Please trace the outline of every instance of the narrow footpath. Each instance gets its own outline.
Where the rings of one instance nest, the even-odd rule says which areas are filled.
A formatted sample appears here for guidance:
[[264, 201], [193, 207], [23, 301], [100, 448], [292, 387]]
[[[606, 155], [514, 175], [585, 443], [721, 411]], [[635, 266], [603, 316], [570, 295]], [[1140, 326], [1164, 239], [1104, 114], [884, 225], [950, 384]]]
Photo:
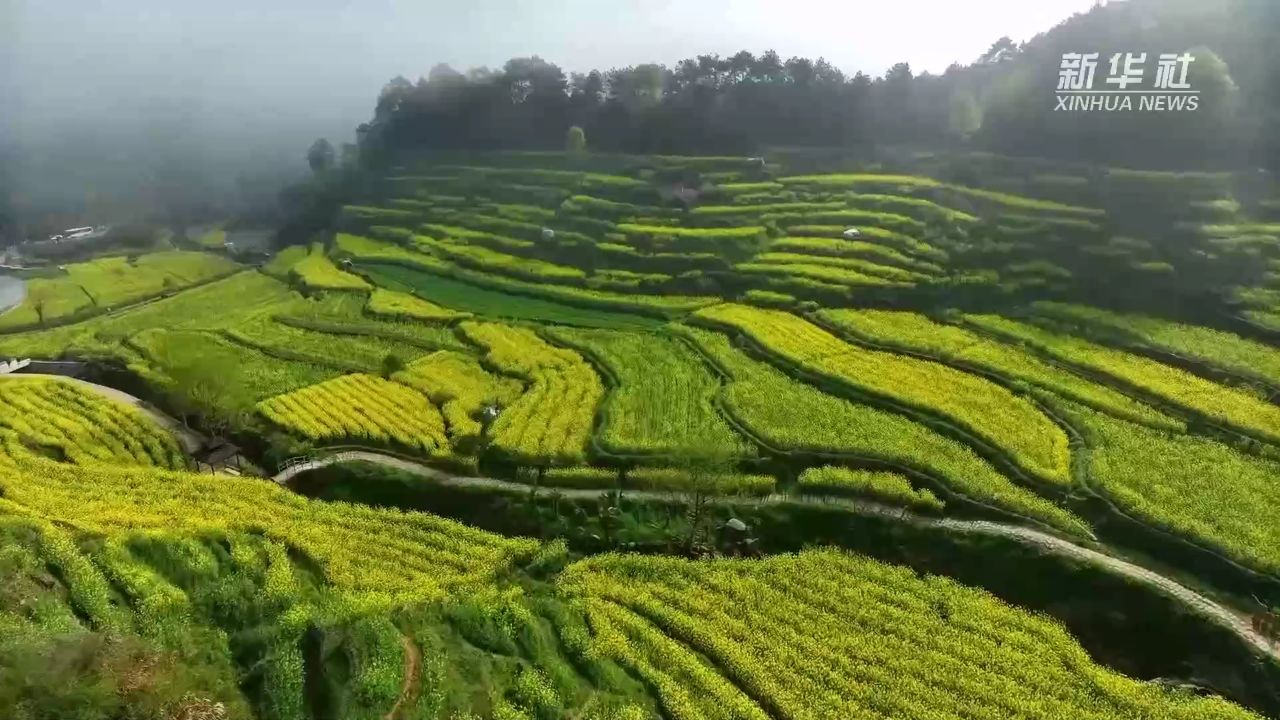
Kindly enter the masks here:
[[[1125, 560], [1031, 528], [994, 522], [931, 518], [877, 503], [852, 499], [775, 494], [759, 498], [733, 498], [735, 505], [792, 505], [837, 507], [859, 515], [887, 517], [917, 526], [953, 532], [1005, 537], [1059, 556], [1080, 560], [1143, 584], [1182, 603], [1198, 614], [1231, 631], [1260, 653], [1280, 662], [1280, 647], [1253, 630], [1250, 617], [1213, 600], [1167, 576]], [[392, 456], [369, 451], [342, 451], [288, 467], [271, 479], [285, 485], [296, 476], [307, 471], [345, 462], [368, 462], [419, 476], [449, 487], [492, 489], [528, 493], [530, 485], [491, 478], [462, 476]], [[627, 490], [625, 496], [635, 499], [679, 502], [684, 497], [678, 493], [655, 491]], [[602, 495], [600, 489], [564, 488], [543, 488], [544, 492], [555, 492], [565, 497], [589, 499]]]

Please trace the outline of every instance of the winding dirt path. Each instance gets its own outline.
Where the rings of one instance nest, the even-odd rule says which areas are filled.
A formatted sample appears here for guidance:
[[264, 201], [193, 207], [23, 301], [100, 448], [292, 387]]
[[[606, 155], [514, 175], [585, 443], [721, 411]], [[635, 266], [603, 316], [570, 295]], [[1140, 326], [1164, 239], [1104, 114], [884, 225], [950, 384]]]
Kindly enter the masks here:
[[[1008, 538], [1059, 556], [1080, 560], [1143, 584], [1183, 604], [1201, 616], [1229, 630], [1258, 652], [1280, 663], [1280, 646], [1253, 630], [1250, 616], [1211, 599], [1167, 576], [1115, 556], [1074, 543], [1064, 538], [1031, 528], [994, 522], [931, 518], [879, 503], [852, 499], [775, 494], [759, 498], [734, 498], [732, 502], [739, 505], [792, 505], [837, 507], [864, 516], [887, 517], [921, 527], [964, 533]], [[491, 478], [459, 476], [418, 463], [370, 451], [342, 451], [289, 467], [272, 478], [277, 483], [284, 484], [303, 472], [345, 462], [367, 462], [407, 472], [451, 487], [484, 488], [529, 493], [530, 485]], [[683, 500], [681, 493], [629, 490], [624, 493], [629, 498], [664, 501]], [[564, 488], [543, 488], [548, 492], [556, 492], [566, 497], [590, 499], [600, 496], [603, 491], [598, 489]]]
[[402, 688], [399, 697], [388, 713], [383, 716], [383, 720], [399, 720], [405, 708], [412, 705], [416, 701], [420, 688], [420, 670], [422, 655], [420, 649], [408, 635], [401, 634], [401, 642], [404, 653]]

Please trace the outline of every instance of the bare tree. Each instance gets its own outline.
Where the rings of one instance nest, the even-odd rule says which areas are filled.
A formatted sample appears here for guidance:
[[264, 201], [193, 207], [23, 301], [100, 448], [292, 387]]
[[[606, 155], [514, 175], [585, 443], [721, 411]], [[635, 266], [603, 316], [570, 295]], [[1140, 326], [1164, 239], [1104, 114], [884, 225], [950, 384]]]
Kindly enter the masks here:
[[45, 315], [49, 306], [52, 302], [54, 298], [54, 291], [52, 287], [44, 284], [33, 284], [28, 291], [27, 301], [36, 313], [40, 325], [45, 325]]

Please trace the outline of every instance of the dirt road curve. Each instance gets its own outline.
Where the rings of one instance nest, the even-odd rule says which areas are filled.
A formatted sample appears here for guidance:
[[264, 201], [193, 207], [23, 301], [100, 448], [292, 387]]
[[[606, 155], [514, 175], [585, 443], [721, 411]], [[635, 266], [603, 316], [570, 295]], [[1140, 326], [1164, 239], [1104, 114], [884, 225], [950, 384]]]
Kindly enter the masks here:
[[[1249, 617], [1217, 602], [1164, 575], [1108, 554], [1078, 545], [1062, 538], [1030, 528], [993, 522], [929, 518], [877, 503], [841, 498], [822, 498], [776, 494], [761, 498], [733, 499], [736, 504], [786, 504], [835, 506], [862, 515], [886, 516], [922, 527], [930, 527], [956, 532], [1006, 537], [1056, 555], [1081, 560], [1144, 584], [1182, 603], [1200, 615], [1230, 630], [1259, 652], [1280, 662], [1280, 648], [1253, 630]], [[323, 457], [288, 468], [272, 478], [275, 482], [283, 484], [305, 471], [345, 462], [362, 461], [402, 470], [452, 487], [476, 487], [529, 492], [528, 485], [490, 478], [460, 476], [399, 458], [368, 451], [346, 451]], [[679, 500], [681, 496], [674, 493], [630, 490], [625, 494], [634, 499]], [[555, 489], [564, 497], [591, 498], [601, 495], [600, 489]]]

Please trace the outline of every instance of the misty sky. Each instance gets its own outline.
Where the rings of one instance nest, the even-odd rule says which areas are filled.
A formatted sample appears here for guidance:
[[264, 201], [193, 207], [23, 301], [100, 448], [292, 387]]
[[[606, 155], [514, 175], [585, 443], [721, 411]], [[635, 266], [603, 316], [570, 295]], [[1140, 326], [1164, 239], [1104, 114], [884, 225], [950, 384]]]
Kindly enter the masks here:
[[619, 2], [604, 0], [465, 0], [458, 2], [355, 0], [0, 0], [0, 41], [13, 55], [0, 70], [4, 104], [24, 131], [51, 130], [89, 106], [103, 119], [130, 122], [173, 103], [246, 134], [295, 122], [303, 134], [347, 133], [369, 114], [380, 85], [398, 73], [414, 79], [440, 61], [461, 69], [481, 65], [498, 66], [509, 57], [537, 54], [572, 71], [654, 61], [669, 63], [699, 53], [775, 49], [782, 55], [824, 56], [844, 71], [878, 73], [902, 59], [918, 70], [940, 71], [953, 61], [970, 62], [1001, 34], [1022, 40], [1093, 4], [1094, 0], [900, 0], [865, 2], [853, 0], [643, 0]]
[[104, 193], [128, 196], [140, 187], [156, 188], [154, 167], [167, 163], [187, 168], [224, 187], [238, 174], [304, 174], [305, 148], [318, 136], [338, 143], [354, 140], [354, 126], [369, 119], [380, 88], [396, 74], [415, 80], [443, 61], [462, 71], [475, 66], [500, 67], [508, 58], [537, 54], [571, 72], [655, 62], [669, 64], [699, 54], [775, 50], [783, 57], [824, 57], [845, 72], [878, 75], [897, 61], [908, 61], [916, 71], [942, 72], [951, 62], [971, 62], [1003, 34], [1021, 42], [1092, 6], [1096, 0], [544, 0], [537, 2], [505, 0], [0, 0], [0, 182], [7, 173], [29, 197], [91, 198]]

